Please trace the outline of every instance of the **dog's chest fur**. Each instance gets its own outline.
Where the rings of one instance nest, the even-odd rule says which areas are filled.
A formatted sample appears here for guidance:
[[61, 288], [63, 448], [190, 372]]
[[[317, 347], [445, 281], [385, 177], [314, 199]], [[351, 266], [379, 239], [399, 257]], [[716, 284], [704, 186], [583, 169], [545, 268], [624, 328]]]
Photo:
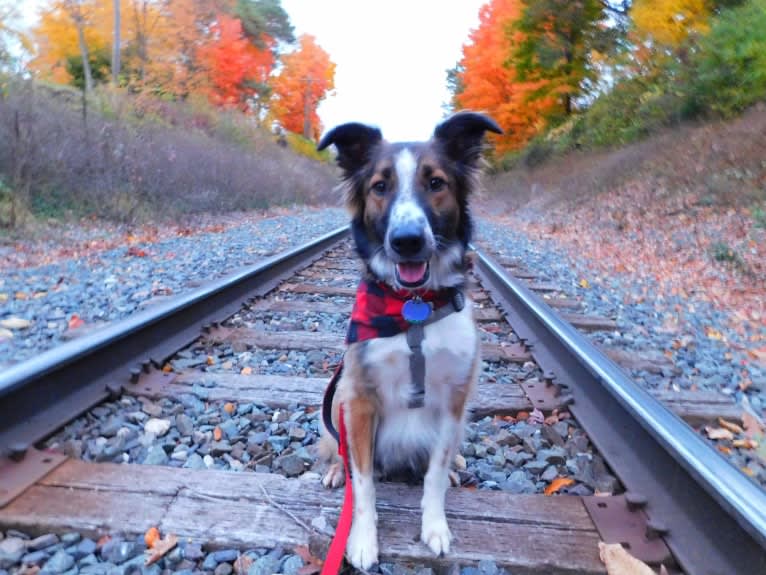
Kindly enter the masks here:
[[425, 327], [422, 349], [426, 364], [425, 387], [425, 404], [423, 408], [409, 408], [408, 404], [413, 388], [409, 361], [412, 353], [404, 333], [392, 337], [378, 338], [351, 345], [346, 357], [347, 365], [340, 383], [341, 396], [362, 394], [374, 397], [378, 405], [378, 422], [375, 441], [375, 461], [377, 469], [388, 476], [403, 470], [417, 474], [424, 472], [430, 450], [443, 425], [462, 425], [464, 400], [472, 391], [479, 368], [479, 336], [473, 318], [470, 300], [463, 309]]

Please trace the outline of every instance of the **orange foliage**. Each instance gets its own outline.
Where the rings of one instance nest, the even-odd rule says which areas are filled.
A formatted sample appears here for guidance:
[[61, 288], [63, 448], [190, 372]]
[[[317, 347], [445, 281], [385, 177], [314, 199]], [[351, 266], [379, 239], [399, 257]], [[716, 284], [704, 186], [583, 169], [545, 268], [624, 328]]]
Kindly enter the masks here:
[[[254, 92], [251, 82], [265, 83], [274, 63], [274, 58], [271, 49], [259, 50], [244, 35], [241, 20], [221, 14], [212, 28], [212, 39], [207, 45], [200, 47], [198, 54], [202, 65], [207, 69], [210, 82], [209, 97], [212, 103], [223, 106], [235, 106], [247, 111], [247, 100]], [[265, 38], [267, 46], [273, 45], [273, 39]]]
[[334, 87], [335, 64], [331, 61], [329, 55], [316, 42], [314, 36], [304, 35], [299, 38], [300, 48], [296, 51], [283, 57], [283, 69], [273, 82], [274, 101], [272, 107], [272, 112], [277, 120], [286, 130], [303, 135], [308, 138], [318, 139], [322, 128], [317, 112], [318, 105]]
[[521, 0], [491, 0], [480, 9], [480, 26], [470, 34], [470, 42], [463, 47], [463, 57], [460, 62], [459, 80], [463, 89], [454, 97], [457, 108], [468, 108], [488, 112], [506, 132], [501, 136], [491, 136], [495, 142], [498, 154], [521, 148], [526, 142], [540, 132], [545, 126], [545, 114], [556, 107], [556, 102], [551, 97], [528, 102], [529, 94], [541, 86], [541, 82], [517, 82], [515, 70], [508, 60], [512, 51], [512, 43], [509, 33], [510, 26], [521, 17], [523, 6]]

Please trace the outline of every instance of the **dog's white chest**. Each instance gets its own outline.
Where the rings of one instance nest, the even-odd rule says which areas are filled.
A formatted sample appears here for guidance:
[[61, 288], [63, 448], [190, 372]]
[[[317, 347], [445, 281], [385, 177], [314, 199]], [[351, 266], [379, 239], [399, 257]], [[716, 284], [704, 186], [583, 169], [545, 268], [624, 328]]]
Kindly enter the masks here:
[[[472, 311], [469, 302], [463, 310], [449, 315], [437, 322], [424, 327], [425, 338], [421, 345], [426, 365], [425, 381], [426, 405], [435, 405], [443, 404], [452, 388], [469, 385], [476, 359], [478, 336], [472, 317]], [[370, 340], [364, 354], [364, 362], [368, 376], [372, 380], [382, 402], [390, 407], [396, 407], [407, 404], [413, 389], [410, 365], [410, 357], [413, 353], [408, 344], [405, 333], [392, 337]]]

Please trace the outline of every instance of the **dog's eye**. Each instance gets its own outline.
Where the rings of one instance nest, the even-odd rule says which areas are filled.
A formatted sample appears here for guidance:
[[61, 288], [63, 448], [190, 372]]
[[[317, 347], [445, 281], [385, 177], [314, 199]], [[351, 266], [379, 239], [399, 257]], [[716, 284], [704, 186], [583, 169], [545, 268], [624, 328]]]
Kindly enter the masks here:
[[436, 192], [442, 189], [446, 183], [443, 179], [438, 177], [435, 177], [430, 179], [428, 187], [430, 191]]
[[385, 194], [387, 186], [386, 187], [386, 182], [382, 180], [378, 180], [375, 184], [372, 185], [372, 189], [376, 194], [381, 195]]

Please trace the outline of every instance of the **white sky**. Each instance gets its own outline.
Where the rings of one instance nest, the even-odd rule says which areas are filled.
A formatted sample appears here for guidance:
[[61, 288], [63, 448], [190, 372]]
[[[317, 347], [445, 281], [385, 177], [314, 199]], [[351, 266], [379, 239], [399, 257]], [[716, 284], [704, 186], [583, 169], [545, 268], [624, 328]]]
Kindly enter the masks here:
[[319, 111], [325, 130], [345, 121], [361, 121], [379, 126], [385, 138], [391, 141], [427, 139], [443, 115], [442, 104], [449, 100], [446, 84], [446, 70], [453, 67], [460, 58], [462, 46], [467, 40], [470, 30], [478, 26], [479, 7], [487, 0], [281, 0], [298, 34], [307, 33], [314, 35], [336, 64], [335, 95], [323, 102]]
[[[312, 34], [336, 64], [335, 94], [321, 104], [319, 111], [325, 130], [346, 121], [360, 121], [380, 126], [385, 138], [392, 141], [427, 139], [443, 114], [442, 104], [449, 100], [446, 84], [446, 70], [453, 67], [460, 58], [462, 46], [467, 40], [470, 30], [477, 27], [479, 8], [487, 0], [281, 0], [298, 35], [305, 33]], [[42, 0], [19, 0], [23, 15], [29, 23]]]

